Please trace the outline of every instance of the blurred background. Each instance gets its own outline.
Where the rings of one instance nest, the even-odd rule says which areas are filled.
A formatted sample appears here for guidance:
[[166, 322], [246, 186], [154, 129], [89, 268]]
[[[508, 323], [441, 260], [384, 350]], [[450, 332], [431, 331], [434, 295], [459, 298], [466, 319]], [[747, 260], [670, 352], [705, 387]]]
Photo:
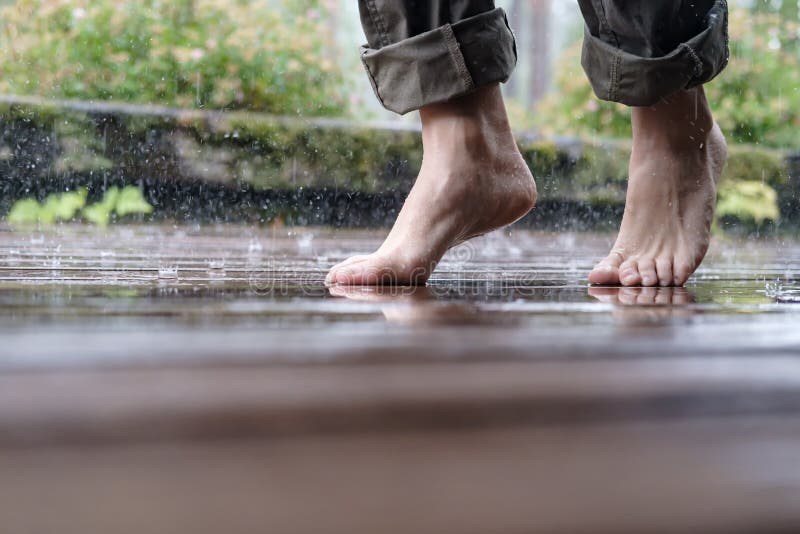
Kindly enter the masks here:
[[[107, 0], [0, 0], [0, 210], [13, 223], [39, 223], [74, 219], [101, 225], [131, 217], [179, 220], [233, 220], [343, 226], [381, 226], [391, 221], [418, 168], [420, 156], [416, 114], [400, 118], [379, 108], [359, 61], [358, 46], [364, 41], [356, 2], [345, 0], [197, 0], [114, 2]], [[526, 221], [555, 227], [614, 228], [624, 199], [629, 134], [628, 109], [596, 100], [580, 67], [582, 20], [573, 0], [501, 0], [519, 40], [520, 64], [504, 91], [523, 153], [539, 180], [543, 203]], [[732, 61], [727, 71], [707, 88], [716, 116], [732, 146], [732, 156], [720, 190], [718, 229], [754, 233], [795, 229], [800, 115], [800, 23], [797, 0], [737, 0], [731, 2]]]

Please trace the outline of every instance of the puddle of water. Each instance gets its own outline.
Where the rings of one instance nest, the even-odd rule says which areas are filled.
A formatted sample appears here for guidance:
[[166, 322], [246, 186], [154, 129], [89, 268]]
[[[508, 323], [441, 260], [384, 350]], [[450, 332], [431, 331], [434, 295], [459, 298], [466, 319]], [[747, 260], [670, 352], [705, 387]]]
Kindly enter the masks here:
[[44, 233], [0, 231], [0, 333], [7, 342], [0, 366], [40, 363], [164, 359], [272, 359], [295, 362], [316, 361], [321, 357], [338, 359], [445, 358], [508, 358], [676, 356], [696, 354], [791, 352], [800, 350], [800, 244], [765, 242], [715, 244], [703, 268], [686, 288], [589, 288], [585, 281], [589, 269], [611, 244], [611, 236], [519, 232], [491, 235], [452, 250], [426, 288], [324, 288], [323, 281], [327, 269], [351, 253], [373, 250], [384, 232], [334, 232], [327, 230], [254, 229], [234, 226], [173, 228], [153, 226], [111, 228], [105, 231], [68, 224]]

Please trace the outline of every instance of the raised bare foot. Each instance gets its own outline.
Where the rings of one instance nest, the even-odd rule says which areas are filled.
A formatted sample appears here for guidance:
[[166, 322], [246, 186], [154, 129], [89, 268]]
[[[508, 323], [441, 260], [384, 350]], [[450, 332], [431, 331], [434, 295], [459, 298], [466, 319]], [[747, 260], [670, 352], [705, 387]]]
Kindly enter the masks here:
[[331, 269], [326, 279], [327, 284], [354, 285], [424, 285], [446, 250], [466, 240], [513, 223], [531, 210], [536, 200], [536, 186], [528, 168], [518, 150], [508, 122], [499, 87], [494, 85], [447, 103], [428, 106], [421, 110], [424, 155], [420, 173], [389, 235], [377, 252], [370, 255], [350, 258]]
[[716, 183], [728, 158], [724, 136], [714, 121], [702, 87], [676, 94], [652, 108], [633, 108], [632, 119], [634, 136], [625, 211], [620, 231], [611, 253], [596, 266], [589, 276], [590, 283], [600, 285], [649, 286], [683, 286], [702, 261], [708, 249], [716, 199]]

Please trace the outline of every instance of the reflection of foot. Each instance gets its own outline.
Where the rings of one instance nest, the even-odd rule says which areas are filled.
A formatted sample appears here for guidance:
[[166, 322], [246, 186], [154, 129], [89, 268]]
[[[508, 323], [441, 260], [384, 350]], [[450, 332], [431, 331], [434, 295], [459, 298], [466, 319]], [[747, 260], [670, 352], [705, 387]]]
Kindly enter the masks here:
[[386, 287], [334, 285], [327, 288], [331, 296], [345, 298], [356, 301], [375, 303], [413, 303], [436, 302], [436, 298], [429, 287]]
[[614, 305], [613, 314], [614, 318], [627, 327], [648, 327], [668, 325], [673, 325], [676, 319], [689, 319], [694, 312], [686, 306], [695, 302], [694, 296], [687, 289], [680, 287], [589, 287], [589, 295], [604, 303]]
[[381, 310], [386, 320], [396, 324], [429, 326], [436, 325], [471, 325], [485, 323], [489, 318], [481, 314], [475, 306], [463, 301], [439, 301], [431, 290], [425, 286], [409, 288], [334, 285], [329, 287], [330, 294], [335, 297], [342, 297], [358, 301], [384, 304]]
[[680, 287], [634, 288], [604, 287], [589, 287], [589, 295], [604, 303], [625, 306], [678, 306], [691, 304], [695, 301], [694, 296], [687, 289]]
[[371, 255], [353, 257], [334, 267], [327, 276], [325, 283], [347, 285], [411, 285], [424, 284], [441, 258], [448, 249], [463, 241], [510, 224], [523, 216], [533, 207], [536, 197], [535, 183], [517, 147], [509, 126], [499, 87], [491, 86], [448, 103], [429, 106], [421, 110], [424, 156], [421, 171], [389, 235], [378, 251]]
[[590, 283], [601, 285], [650, 286], [683, 286], [707, 253], [716, 197], [716, 182], [722, 171], [727, 155], [726, 142], [719, 128], [715, 125], [702, 87], [677, 94], [652, 108], [634, 108], [632, 115], [634, 136], [625, 212], [617, 240], [610, 254], [596, 266], [589, 276]]

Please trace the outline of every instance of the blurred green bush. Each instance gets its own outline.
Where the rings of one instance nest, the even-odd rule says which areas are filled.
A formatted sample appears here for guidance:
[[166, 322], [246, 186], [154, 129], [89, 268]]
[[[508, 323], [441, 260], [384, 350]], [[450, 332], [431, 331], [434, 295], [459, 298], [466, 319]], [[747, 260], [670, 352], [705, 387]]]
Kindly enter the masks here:
[[[800, 48], [796, 43], [800, 28], [797, 20], [772, 12], [751, 12], [742, 7], [730, 11], [731, 61], [728, 70], [707, 86], [707, 93], [717, 120], [731, 143], [747, 143], [784, 148], [800, 149]], [[630, 136], [630, 110], [623, 106], [597, 100], [580, 67], [580, 43], [576, 43], [564, 53], [564, 58], [558, 62], [560, 69], [557, 79], [557, 90], [538, 108], [539, 123], [546, 134], [572, 134], [626, 138]]]
[[106, 226], [114, 218], [122, 218], [128, 216], [147, 215], [153, 213], [153, 207], [144, 198], [140, 189], [135, 186], [127, 186], [121, 189], [112, 187], [105, 191], [102, 200], [87, 206], [88, 192], [86, 188], [60, 193], [51, 194], [41, 203], [32, 198], [20, 199], [13, 204], [6, 218], [9, 224], [18, 226], [39, 224], [44, 225], [72, 221], [78, 218], [97, 225]]
[[197, 108], [254, 110], [277, 114], [338, 115], [345, 109], [343, 77], [332, 57], [322, 0], [138, 0], [130, 3], [111, 0], [21, 0], [0, 10], [0, 93], [92, 100], [110, 100]]
[[[420, 133], [407, 128], [383, 129], [360, 124], [325, 120], [290, 119], [255, 113], [236, 112], [217, 114], [190, 112], [167, 116], [109, 116], [102, 118], [48, 106], [35, 109], [0, 105], [0, 130], [4, 120], [11, 131], [27, 131], [22, 138], [11, 138], [9, 144], [0, 146], [10, 161], [21, 160], [32, 150], [51, 156], [8, 181], [18, 193], [0, 199], [0, 215], [11, 207], [8, 220], [17, 223], [45, 223], [78, 219], [102, 225], [115, 220], [132, 220], [126, 215], [159, 216], [159, 203], [151, 197], [152, 207], [143, 200], [138, 186], [118, 191], [105, 185], [107, 177], [124, 177], [123, 182], [140, 185], [143, 177], [156, 184], [186, 186], [200, 182], [225, 187], [233, 191], [297, 191], [303, 189], [361, 195], [408, 192], [423, 161]], [[575, 204], [600, 208], [621, 206], [625, 198], [631, 140], [521, 138], [518, 143], [523, 157], [537, 179], [541, 201], [553, 204]], [[748, 144], [731, 145], [730, 157], [719, 186], [719, 219], [722, 227], [739, 226], [747, 230], [783, 224], [795, 229], [800, 221], [797, 181], [790, 178], [800, 164], [787, 161], [787, 151]], [[65, 178], [70, 176], [72, 193], [63, 196]], [[45, 142], [19, 143], [26, 138]], [[81, 187], [88, 189], [89, 197], [82, 193]]]

